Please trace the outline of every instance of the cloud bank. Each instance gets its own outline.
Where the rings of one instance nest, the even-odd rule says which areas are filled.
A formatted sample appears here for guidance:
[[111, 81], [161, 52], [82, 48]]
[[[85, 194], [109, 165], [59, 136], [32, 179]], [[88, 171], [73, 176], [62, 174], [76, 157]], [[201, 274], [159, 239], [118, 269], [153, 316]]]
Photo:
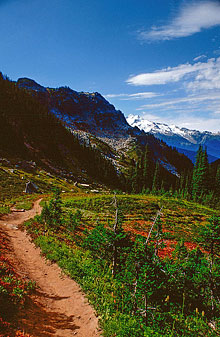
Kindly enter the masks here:
[[185, 37], [198, 33], [205, 29], [211, 28], [215, 26], [220, 25], [220, 3], [216, 1], [199, 1], [195, 2], [189, 3], [182, 7], [174, 18], [166, 25], [160, 26], [156, 26], [152, 27], [150, 31], [142, 31], [139, 35], [140, 39], [148, 41], [165, 40], [170, 40], [178, 38]]
[[[158, 97], [154, 97], [144, 104], [141, 105], [135, 109], [145, 115], [149, 115], [154, 116], [153, 120], [168, 124], [173, 123], [179, 126], [186, 127], [190, 129], [208, 130], [217, 132], [220, 131], [219, 127], [220, 123], [220, 57], [208, 59], [202, 62], [200, 60], [205, 58], [202, 54], [201, 57], [194, 58], [194, 62], [190, 63], [181, 64], [175, 67], [170, 67], [148, 73], [144, 73], [131, 77], [126, 81], [129, 85], [136, 86], [141, 86], [160, 85], [161, 94], [158, 92]], [[175, 84], [174, 91], [172, 84]]]
[[218, 58], [213, 58], [209, 59], [205, 62], [199, 62], [192, 64], [188, 63], [179, 65], [176, 67], [170, 67], [153, 72], [149, 73], [144, 73], [134, 76], [130, 77], [126, 82], [131, 85], [138, 86], [162, 85], [170, 83], [178, 82], [181, 80], [187, 80], [185, 85], [188, 90], [211, 89], [220, 89], [220, 57]]

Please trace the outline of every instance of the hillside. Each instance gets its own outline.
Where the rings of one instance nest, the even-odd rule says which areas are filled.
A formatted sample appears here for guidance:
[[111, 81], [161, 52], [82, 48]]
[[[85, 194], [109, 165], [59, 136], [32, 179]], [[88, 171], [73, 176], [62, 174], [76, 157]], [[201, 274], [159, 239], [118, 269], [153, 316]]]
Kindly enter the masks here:
[[79, 92], [73, 90], [68, 87], [52, 88], [46, 88], [40, 85], [33, 80], [26, 78], [20, 78], [17, 82], [17, 87], [25, 89], [33, 94], [42, 102], [48, 105], [49, 111], [52, 113], [65, 123], [65, 125], [74, 130], [80, 130], [85, 131], [102, 138], [127, 138], [131, 135], [137, 135], [143, 133], [139, 129], [131, 127], [127, 122], [122, 112], [118, 110], [112, 105], [99, 93]]
[[123, 114], [117, 110], [98, 93], [80, 93], [66, 87], [56, 88], [46, 88], [27, 78], [19, 79], [18, 82], [13, 82], [1, 75], [0, 82], [1, 89], [0, 96], [0, 132], [0, 155], [3, 159], [3, 163], [9, 161], [9, 169], [22, 169], [26, 171], [34, 169], [34, 174], [38, 174], [41, 169], [59, 178], [68, 181], [72, 187], [78, 183], [90, 185], [90, 189], [113, 189], [136, 193], [167, 193], [194, 200], [213, 206], [218, 207], [219, 174], [218, 161], [216, 165], [209, 167], [207, 153], [201, 149], [202, 156], [194, 167], [189, 158], [153, 135], [140, 130], [136, 127], [129, 126]]
[[120, 175], [116, 170], [112, 163], [107, 159], [96, 149], [88, 146], [63, 126], [62, 122], [49, 112], [47, 106], [43, 105], [37, 98], [18, 88], [16, 84], [0, 76], [0, 156], [9, 160], [10, 162], [18, 167], [27, 166], [27, 168], [34, 166], [45, 169], [50, 172], [65, 179], [70, 179], [74, 182], [94, 181], [120, 186]]
[[[86, 322], [78, 309], [82, 308], [81, 301], [75, 311], [70, 310], [76, 294], [82, 296], [77, 288], [72, 302], [73, 281], [64, 276], [59, 280], [59, 270], [55, 263], [72, 278], [79, 283], [96, 311], [102, 329], [107, 337], [183, 336], [190, 337], [200, 334], [214, 337], [219, 328], [219, 305], [218, 298], [219, 288], [219, 211], [201, 204], [219, 206], [218, 187], [220, 183], [220, 169], [218, 160], [209, 167], [205, 148], [200, 147], [195, 167], [188, 158], [152, 135], [128, 126], [124, 116], [98, 94], [77, 93], [68, 88], [45, 88], [30, 80], [19, 80], [19, 85], [2, 77], [0, 79], [0, 156], [0, 203], [1, 229], [10, 242], [8, 249], [18, 262], [18, 271], [25, 269], [28, 276], [38, 286], [31, 296], [15, 272], [13, 280], [5, 271], [5, 264], [0, 264], [0, 273], [4, 275], [1, 284], [0, 301], [6, 293], [15, 316], [9, 315], [9, 311], [0, 305], [0, 331], [15, 336], [16, 330], [22, 336], [42, 334], [54, 331], [68, 337], [82, 327], [83, 337], [88, 335], [87, 329], [91, 315], [86, 315]], [[33, 203], [43, 197], [43, 212], [33, 220], [21, 224], [18, 219], [27, 219]], [[22, 308], [11, 300], [14, 291], [10, 284], [20, 285], [25, 292], [22, 298], [26, 305]], [[30, 240], [28, 235], [53, 264], [49, 269]], [[37, 186], [35, 193], [30, 195], [23, 192], [29, 180]], [[5, 242], [0, 240], [1, 261], [6, 261]], [[97, 333], [97, 319], [93, 314], [92, 336]], [[42, 316], [44, 323], [39, 325], [33, 312]], [[68, 280], [68, 292], [61, 291]], [[39, 288], [47, 295], [43, 300]], [[54, 315], [48, 314], [52, 308]], [[21, 291], [18, 285], [15, 292]], [[55, 285], [51, 292], [52, 281]], [[12, 253], [10, 247], [16, 247]]]
[[[209, 279], [211, 254], [210, 249], [211, 242], [207, 232], [204, 237], [200, 234], [212, 230], [210, 217], [218, 221], [219, 212], [201, 205], [171, 198], [153, 196], [121, 195], [101, 195], [97, 196], [93, 194], [83, 195], [67, 195], [61, 200], [56, 193], [49, 207], [45, 206], [46, 213], [34, 221], [28, 222], [25, 227], [48, 259], [58, 263], [68, 274], [79, 282], [88, 295], [89, 299], [100, 317], [100, 322], [106, 336], [110, 337], [114, 335], [121, 337], [130, 336], [135, 337], [156, 336], [175, 336], [193, 337], [202, 333], [207, 336], [214, 337], [219, 330], [219, 304], [217, 299], [219, 291], [219, 257], [215, 257], [213, 261], [215, 268], [212, 272], [212, 284]], [[215, 253], [219, 255], [219, 230], [214, 245]], [[52, 215], [55, 207], [63, 210], [55, 219]], [[209, 299], [213, 283], [215, 287], [212, 299]], [[160, 214], [160, 218], [155, 218], [155, 214]], [[155, 225], [151, 230], [154, 219]], [[212, 321], [215, 328], [211, 325]]]
[[[67, 87], [56, 88], [45, 88], [29, 78], [22, 78], [17, 81], [17, 86], [32, 94], [36, 98], [47, 106], [49, 111], [60, 120], [67, 128], [93, 146], [97, 147], [97, 143], [100, 150], [105, 149], [104, 155], [112, 160], [119, 170], [126, 171], [127, 165], [123, 163], [120, 157], [127, 156], [128, 152], [136, 147], [142, 151], [145, 146], [148, 145], [155, 163], [159, 160], [161, 165], [167, 170], [175, 174], [179, 174], [184, 170], [188, 170], [193, 167], [189, 160], [184, 156], [175, 151], [173, 156], [169, 154], [173, 151], [164, 143], [162, 143], [155, 138], [147, 134], [136, 127], [131, 127], [127, 122], [123, 114], [107, 101], [101, 94], [97, 93], [77, 92]], [[135, 154], [131, 159], [136, 159], [137, 154]], [[106, 146], [109, 148], [106, 153]], [[181, 165], [177, 164], [181, 161]]]

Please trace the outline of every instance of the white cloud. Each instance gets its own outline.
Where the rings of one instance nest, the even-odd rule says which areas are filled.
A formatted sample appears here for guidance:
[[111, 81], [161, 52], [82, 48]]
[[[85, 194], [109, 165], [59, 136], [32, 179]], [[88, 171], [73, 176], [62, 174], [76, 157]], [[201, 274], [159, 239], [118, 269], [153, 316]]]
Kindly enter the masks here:
[[201, 131], [205, 131], [208, 130], [214, 132], [220, 132], [220, 92], [207, 95], [198, 95], [163, 101], [158, 103], [152, 104], [145, 104], [136, 110], [139, 111], [149, 120], [167, 124], [169, 125], [174, 124], [180, 127], [185, 127], [191, 129], [197, 129]]
[[[145, 73], [130, 77], [126, 82], [134, 86], [143, 85], [167, 85], [165, 90], [162, 95], [153, 96], [144, 104], [135, 109], [149, 117], [147, 119], [167, 124], [175, 124], [182, 127], [186, 127], [190, 129], [207, 130], [218, 132], [220, 129], [220, 57], [208, 59], [202, 62], [200, 60], [205, 57], [201, 55], [191, 64], [189, 63], [181, 64], [175, 67], [169, 67], [149, 73]], [[168, 85], [175, 82], [175, 90], [172, 90], [174, 86]], [[140, 95], [138, 93], [132, 95]], [[121, 99], [127, 99], [125, 97]]]
[[175, 125], [181, 128], [187, 128], [192, 130], [209, 131], [216, 133], [220, 131], [219, 127], [220, 123], [220, 119], [217, 115], [217, 118], [207, 118], [193, 115], [189, 112], [184, 111], [180, 114], [176, 115], [164, 116], [160, 116], [148, 113], [143, 111], [142, 114], [143, 118], [149, 121], [170, 125]]
[[166, 68], [161, 70], [150, 73], [144, 73], [131, 77], [126, 81], [129, 84], [136, 85], [159, 85], [166, 84], [170, 82], [177, 82], [183, 78], [186, 74], [189, 74], [196, 71], [198, 67], [198, 64], [193, 65], [189, 64], [183, 64], [176, 67], [171, 68], [171, 67]]
[[220, 46], [219, 49], [213, 51], [215, 52], [212, 52], [216, 55], [220, 55]]
[[203, 54], [204, 55], [201, 55], [197, 57], [194, 58], [193, 61], [196, 61], [206, 58], [207, 56]]
[[118, 98], [122, 97], [129, 96], [128, 94], [107, 94], [103, 96], [106, 98]]
[[220, 57], [216, 59], [212, 58], [207, 60], [207, 62], [199, 62], [192, 64], [188, 63], [179, 65], [176, 67], [170, 67], [149, 73], [144, 73], [134, 76], [130, 77], [126, 82], [129, 84], [137, 86], [144, 85], [162, 85], [174, 82], [177, 82], [183, 79], [192, 79], [187, 85], [190, 90], [195, 86], [196, 88], [207, 89], [220, 88]]
[[220, 105], [220, 93], [216, 93], [216, 94], [207, 95], [195, 96], [191, 96], [180, 98], [175, 99], [171, 100], [167, 100], [162, 102], [150, 104], [146, 104], [137, 109], [140, 110], [141, 110], [145, 108], [153, 108], [168, 107], [172, 106], [173, 107], [177, 105], [189, 104], [191, 105], [193, 104], [197, 104], [203, 102], [208, 102], [213, 101], [215, 105], [216, 103], [217, 105], [217, 101]]
[[136, 100], [152, 98], [159, 96], [157, 93], [151, 92], [139, 92], [141, 93], [127, 94], [108, 94], [104, 96], [107, 98], [118, 98], [122, 100]]
[[217, 60], [212, 59], [208, 60], [207, 65], [207, 67], [202, 69], [198, 71], [194, 79], [191, 81], [187, 83], [187, 88], [190, 90], [196, 91], [201, 90], [207, 90], [220, 89], [220, 58], [215, 59]]
[[186, 114], [181, 116], [180, 116], [177, 118], [172, 119], [167, 123], [170, 124], [172, 123], [179, 126], [180, 127], [197, 130], [204, 131], [210, 131], [215, 133], [219, 132], [220, 118], [208, 118], [210, 119], [200, 117], [198, 116], [191, 116]]
[[156, 26], [152, 27], [150, 31], [142, 31], [139, 35], [142, 40], [171, 40], [177, 38], [184, 37], [192, 35], [201, 31], [215, 26], [220, 25], [220, 6], [219, 2], [215, 1], [194, 1], [183, 6], [177, 14], [171, 21], [169, 24], [158, 27]]

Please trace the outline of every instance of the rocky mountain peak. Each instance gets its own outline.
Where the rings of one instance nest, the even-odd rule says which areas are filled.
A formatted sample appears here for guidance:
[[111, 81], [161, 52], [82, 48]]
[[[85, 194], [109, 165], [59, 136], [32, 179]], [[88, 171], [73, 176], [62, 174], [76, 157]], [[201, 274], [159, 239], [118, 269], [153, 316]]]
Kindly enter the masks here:
[[47, 89], [39, 84], [33, 80], [28, 78], [20, 78], [17, 80], [17, 84], [19, 88], [24, 88], [28, 90], [32, 90], [38, 92], [42, 92], [46, 93], [47, 91]]
[[192, 129], [182, 128], [175, 125], [169, 125], [150, 121], [145, 118], [138, 115], [129, 115], [127, 118], [128, 123], [132, 126], [137, 126], [138, 128], [154, 135], [155, 137], [164, 141], [169, 145], [177, 148], [179, 152], [182, 152], [186, 155], [192, 160], [195, 161], [195, 156], [198, 149], [199, 145], [205, 146], [209, 155], [209, 160], [213, 161], [220, 157], [220, 133], [213, 133], [209, 131], [200, 131]]
[[116, 110], [114, 106], [107, 101], [100, 93], [96, 92], [91, 93], [89, 92], [78, 92], [68, 87], [52, 88], [45, 88], [33, 80], [26, 78], [21, 78], [17, 82], [17, 84], [20, 88], [24, 88], [39, 95], [39, 99], [48, 105], [51, 112], [64, 122], [67, 127], [74, 130], [80, 130], [92, 133], [96, 136], [103, 138], [120, 138], [122, 137], [127, 138], [134, 134], [141, 134], [140, 130], [129, 125], [124, 115], [120, 110]]

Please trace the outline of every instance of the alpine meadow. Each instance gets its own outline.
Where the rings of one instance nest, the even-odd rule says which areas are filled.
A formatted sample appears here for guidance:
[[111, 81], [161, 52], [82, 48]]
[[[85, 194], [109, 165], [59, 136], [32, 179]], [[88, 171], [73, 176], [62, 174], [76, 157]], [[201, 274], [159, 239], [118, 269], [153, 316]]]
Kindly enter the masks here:
[[138, 1], [87, 1], [82, 2], [53, 0], [9, 1], [0, 1], [1, 70], [0, 75], [0, 337], [72, 337], [195, 337], [199, 336], [216, 337], [220, 335], [220, 65], [219, 49], [220, 5], [217, 0]]

